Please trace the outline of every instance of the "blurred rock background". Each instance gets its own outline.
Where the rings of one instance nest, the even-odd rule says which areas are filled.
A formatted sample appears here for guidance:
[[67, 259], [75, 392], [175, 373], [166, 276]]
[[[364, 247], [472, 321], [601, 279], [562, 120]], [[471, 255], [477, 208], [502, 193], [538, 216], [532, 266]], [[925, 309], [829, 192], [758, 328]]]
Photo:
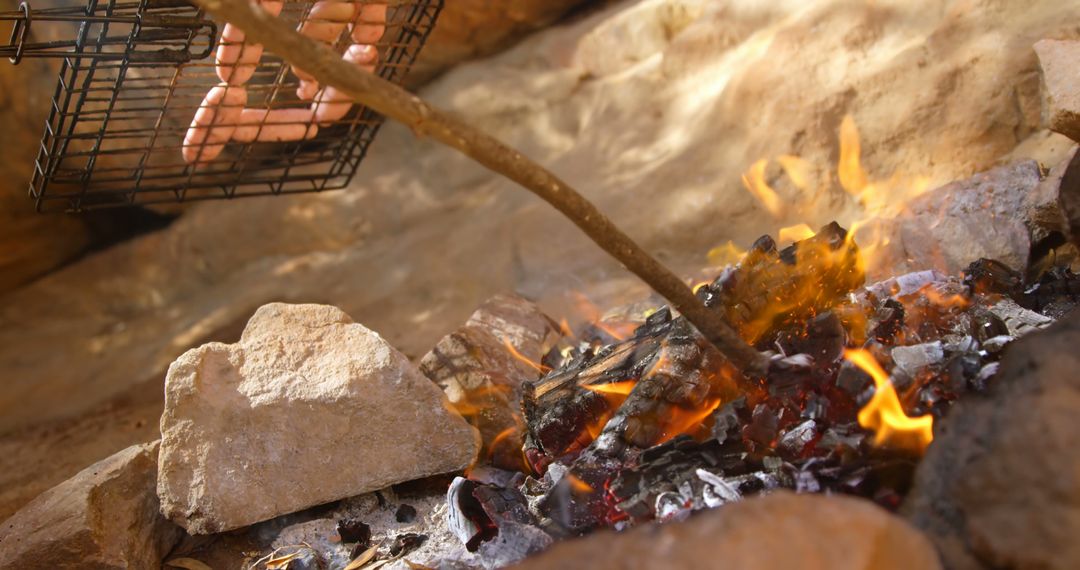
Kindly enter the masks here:
[[[420, 89], [422, 96], [507, 140], [583, 191], [645, 247], [688, 277], [705, 265], [709, 249], [730, 239], [746, 247], [755, 237], [793, 223], [850, 222], [850, 204], [835, 180], [840, 122], [849, 113], [861, 129], [864, 167], [875, 177], [921, 177], [932, 187], [1023, 156], [1054, 164], [1072, 144], [1044, 129], [1040, 115], [1039, 80], [1032, 44], [1045, 37], [1080, 38], [1080, 5], [1070, 2], [987, 0], [743, 0], [505, 1], [449, 1], [414, 82], [440, 76]], [[350, 189], [337, 193], [192, 205], [166, 228], [115, 244], [125, 232], [155, 228], [162, 220], [35, 215], [24, 190], [54, 79], [43, 64], [26, 61], [18, 67], [0, 64], [0, 119], [7, 128], [8, 149], [0, 158], [0, 346], [0, 520], [41, 491], [118, 449], [156, 437], [164, 370], [180, 353], [209, 340], [234, 341], [257, 306], [273, 301], [334, 303], [416, 359], [493, 294], [511, 290], [536, 299], [558, 317], [566, 290], [583, 290], [607, 306], [643, 288], [538, 199], [464, 159], [393, 124], [383, 131]], [[742, 187], [740, 177], [756, 160], [799, 154], [817, 169], [808, 174], [821, 192], [815, 210], [791, 219], [773, 219]], [[795, 192], [773, 163], [766, 177], [786, 197]]]

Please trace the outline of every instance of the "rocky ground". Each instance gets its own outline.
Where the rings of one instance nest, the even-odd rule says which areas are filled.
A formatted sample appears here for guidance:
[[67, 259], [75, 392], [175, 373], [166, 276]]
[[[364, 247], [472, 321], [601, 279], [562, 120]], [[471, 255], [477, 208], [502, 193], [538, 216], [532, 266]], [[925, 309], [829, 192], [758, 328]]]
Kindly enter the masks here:
[[[704, 265], [709, 247], [731, 240], [741, 243], [799, 221], [817, 227], [851, 209], [829, 173], [838, 159], [836, 133], [848, 113], [861, 128], [865, 168], [877, 177], [920, 176], [941, 184], [1023, 156], [1055, 165], [1072, 144], [1042, 129], [1035, 44], [1040, 38], [1080, 38], [1080, 7], [1050, 0], [1022, 3], [988, 0], [852, 1], [628, 0], [531, 37], [507, 53], [457, 68], [421, 91], [424, 96], [510, 141], [582, 190], [652, 252], [688, 274]], [[413, 358], [420, 357], [485, 299], [504, 290], [539, 298], [552, 314], [562, 314], [561, 294], [573, 287], [617, 302], [638, 285], [542, 203], [454, 154], [393, 125], [376, 142], [352, 189], [327, 195], [193, 205], [169, 228], [108, 249], [0, 297], [0, 364], [6, 387], [0, 398], [0, 519], [80, 469], [124, 447], [154, 439], [165, 369], [180, 353], [210, 340], [235, 341], [253, 310], [269, 301], [333, 303]], [[758, 159], [796, 153], [822, 169], [815, 176], [829, 189], [822, 208], [798, 219], [773, 219], [741, 187], [740, 176]], [[35, 252], [11, 262], [20, 267], [46, 255], [65, 257], [67, 217], [28, 221], [64, 243], [26, 242]], [[14, 151], [4, 158], [25, 166], [27, 158]], [[8, 116], [26, 114], [13, 98]], [[16, 81], [8, 67], [2, 80]]]

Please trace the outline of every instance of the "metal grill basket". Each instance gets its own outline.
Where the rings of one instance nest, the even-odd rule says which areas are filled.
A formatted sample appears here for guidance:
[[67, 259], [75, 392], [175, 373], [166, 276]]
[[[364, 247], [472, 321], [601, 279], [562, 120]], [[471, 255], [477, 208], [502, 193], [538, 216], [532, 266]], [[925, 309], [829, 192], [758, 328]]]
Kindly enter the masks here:
[[[59, 75], [29, 188], [39, 211], [60, 210], [74, 211], [114, 206], [338, 190], [348, 185], [380, 126], [381, 116], [356, 104], [341, 118], [318, 124], [317, 135], [302, 140], [229, 142], [214, 160], [186, 163], [181, 152], [186, 133], [210, 88], [219, 83], [214, 54], [224, 23], [214, 21], [186, 0], [90, 0], [85, 7], [34, 10], [25, 1], [18, 11], [0, 13], [0, 19], [13, 22], [10, 43], [0, 49], [14, 63], [29, 57], [61, 58]], [[378, 54], [374, 71], [385, 79], [400, 83], [419, 53], [441, 10], [442, 0], [394, 0], [386, 11], [385, 31], [375, 44]], [[308, 109], [312, 104], [296, 95], [300, 80], [288, 64], [269, 52], [262, 54], [252, 76], [245, 85], [249, 110]], [[279, 17], [297, 25], [312, 21], [313, 0], [286, 0]], [[46, 25], [68, 27], [70, 40], [33, 42], [35, 28]], [[342, 54], [353, 43], [347, 28], [332, 45]], [[356, 5], [386, 4], [388, 0], [344, 0]]]

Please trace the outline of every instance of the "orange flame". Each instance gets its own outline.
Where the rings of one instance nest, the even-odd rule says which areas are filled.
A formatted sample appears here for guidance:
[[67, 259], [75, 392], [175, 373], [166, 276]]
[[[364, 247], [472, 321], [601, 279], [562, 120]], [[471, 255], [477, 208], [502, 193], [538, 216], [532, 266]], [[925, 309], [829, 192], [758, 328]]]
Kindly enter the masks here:
[[701, 408], [689, 409], [678, 407], [672, 408], [671, 414], [665, 418], [662, 434], [655, 444], [667, 442], [676, 436], [685, 433], [692, 434], [702, 427], [702, 423], [722, 404], [720, 398], [714, 398], [706, 401]]
[[587, 444], [599, 436], [604, 427], [627, 398], [637, 383], [636, 379], [632, 380], [603, 384], [587, 385], [581, 386], [585, 389], [602, 395], [607, 403], [606, 411], [593, 421], [586, 425], [586, 432], [589, 437], [589, 442], [582, 442]]
[[567, 473], [565, 476], [570, 485], [573, 492], [577, 494], [591, 494], [595, 489], [585, 481], [571, 473]]
[[786, 227], [780, 229], [778, 235], [778, 242], [784, 243], [800, 241], [814, 236], [815, 232], [807, 224], [804, 223]]
[[504, 340], [503, 343], [512, 356], [519, 361], [524, 363], [533, 368], [539, 373], [544, 374], [551, 370], [550, 368], [532, 360], [519, 352], [509, 340]]
[[770, 213], [773, 217], [778, 218], [782, 216], [783, 212], [783, 203], [776, 192], [765, 180], [765, 170], [769, 161], [763, 159], [754, 163], [750, 168], [742, 177], [742, 181], [744, 186]]
[[870, 352], [862, 349], [846, 349], [844, 355], [845, 359], [853, 363], [872, 377], [876, 386], [875, 392], [871, 400], [857, 413], [860, 426], [875, 431], [875, 445], [899, 448], [923, 453], [933, 438], [933, 417], [929, 415], [912, 418], [906, 415], [888, 375]]

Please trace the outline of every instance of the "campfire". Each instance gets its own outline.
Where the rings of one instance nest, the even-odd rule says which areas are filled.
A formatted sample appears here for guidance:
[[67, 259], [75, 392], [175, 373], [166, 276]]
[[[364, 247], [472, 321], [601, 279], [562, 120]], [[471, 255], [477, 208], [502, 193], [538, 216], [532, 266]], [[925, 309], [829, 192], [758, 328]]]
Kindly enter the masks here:
[[[868, 284], [867, 266], [880, 275], [886, 240], [878, 230], [885, 217], [903, 211], [904, 204], [885, 201], [886, 189], [869, 182], [859, 163], [858, 136], [850, 119], [843, 124], [838, 180], [868, 216], [847, 229], [834, 222], [815, 232], [785, 228], [780, 235], [800, 237], [785, 247], [764, 235], [714, 279], [694, 286], [701, 303], [722, 314], [746, 342], [769, 355], [774, 365], [764, 378], [743, 374], [683, 319], [664, 306], [596, 318], [572, 332], [563, 318], [560, 337], [534, 362], [507, 343], [509, 355], [535, 373], [518, 391], [506, 384], [485, 383], [452, 395], [456, 409], [487, 434], [484, 458], [449, 488], [452, 529], [474, 551], [506, 525], [529, 525], [557, 536], [573, 536], [605, 527], [621, 529], [650, 521], [679, 521], [696, 512], [778, 489], [858, 495], [895, 510], [909, 491], [916, 466], [933, 439], [935, 422], [947, 417], [955, 403], [994, 384], [1003, 350], [1020, 335], [1046, 326], [1077, 303], [1080, 278], [1065, 267], [1053, 268], [1031, 283], [1019, 271], [993, 259], [976, 259], [958, 275], [944, 274], [927, 259], [925, 268]], [[763, 180], [764, 162], [754, 165], [744, 179], [747, 189], [779, 216], [784, 203]], [[781, 161], [799, 188], [806, 189], [797, 157]], [[921, 181], [904, 199], [926, 193]], [[859, 245], [859, 229], [874, 240]], [[512, 412], [519, 397], [521, 413]]]

